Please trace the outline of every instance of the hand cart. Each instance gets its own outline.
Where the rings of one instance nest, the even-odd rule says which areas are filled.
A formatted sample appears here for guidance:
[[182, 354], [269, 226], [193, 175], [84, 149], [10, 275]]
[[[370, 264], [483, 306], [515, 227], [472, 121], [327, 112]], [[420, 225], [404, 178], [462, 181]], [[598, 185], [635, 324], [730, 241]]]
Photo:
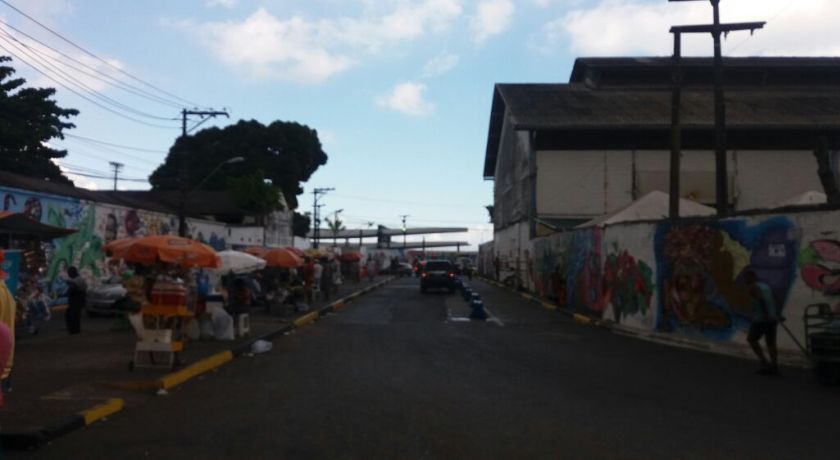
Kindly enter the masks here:
[[808, 305], [805, 310], [804, 321], [804, 327], [808, 354], [811, 358], [814, 365], [814, 372], [819, 383], [823, 384], [840, 383], [840, 313], [834, 312], [827, 303]]
[[[187, 323], [193, 315], [185, 305], [165, 305], [147, 304], [142, 306], [141, 313], [143, 318], [142, 325], [142, 330], [137, 330], [139, 339], [136, 343], [133, 359], [129, 363], [129, 370], [142, 367], [175, 369], [180, 363], [180, 353], [183, 349], [184, 343], [184, 337], [182, 333]], [[158, 364], [157, 355], [164, 355], [167, 359]], [[149, 358], [144, 364], [141, 359], [144, 355]]]

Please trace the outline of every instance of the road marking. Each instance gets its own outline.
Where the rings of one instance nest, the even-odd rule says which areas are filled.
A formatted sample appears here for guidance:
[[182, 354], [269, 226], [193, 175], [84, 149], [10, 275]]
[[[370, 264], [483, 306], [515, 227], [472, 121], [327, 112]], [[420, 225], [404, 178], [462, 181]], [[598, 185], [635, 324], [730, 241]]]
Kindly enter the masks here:
[[505, 324], [496, 316], [488, 309], [484, 307], [485, 312], [487, 313], [488, 317], [487, 321], [493, 322], [499, 326], [505, 326]]

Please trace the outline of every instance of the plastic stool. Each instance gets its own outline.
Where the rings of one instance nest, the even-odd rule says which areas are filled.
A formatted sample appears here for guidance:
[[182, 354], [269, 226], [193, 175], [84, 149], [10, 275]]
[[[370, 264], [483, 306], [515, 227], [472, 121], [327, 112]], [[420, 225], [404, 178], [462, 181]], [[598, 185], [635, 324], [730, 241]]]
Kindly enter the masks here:
[[239, 337], [242, 337], [248, 334], [250, 330], [250, 325], [249, 314], [244, 314], [237, 315], [235, 326], [236, 335]]

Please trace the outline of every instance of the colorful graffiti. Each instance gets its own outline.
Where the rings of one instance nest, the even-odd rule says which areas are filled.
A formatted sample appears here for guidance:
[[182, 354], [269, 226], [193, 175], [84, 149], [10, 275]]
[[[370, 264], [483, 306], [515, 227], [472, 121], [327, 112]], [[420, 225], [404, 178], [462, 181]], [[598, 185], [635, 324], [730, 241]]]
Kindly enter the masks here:
[[535, 241], [534, 248], [536, 259], [534, 266], [534, 279], [535, 291], [541, 296], [557, 300], [560, 306], [595, 315], [602, 316], [606, 305], [603, 289], [603, 283], [601, 265], [601, 247], [602, 231], [599, 227], [575, 232], [552, 235]]
[[748, 327], [751, 311], [750, 302], [742, 280], [746, 270], [753, 270], [759, 278], [770, 286], [777, 303], [782, 309], [795, 277], [798, 242], [793, 224], [785, 217], [775, 217], [752, 227], [743, 220], [730, 220], [706, 224], [677, 224], [663, 223], [658, 226], [655, 237], [655, 249], [657, 262], [658, 306], [657, 329], [661, 331], [696, 331], [710, 338], [728, 339], [737, 331]]
[[[840, 241], [826, 239], [821, 239], [810, 242], [807, 247], [803, 248], [799, 255], [800, 274], [803, 281], [807, 286], [826, 296], [835, 297], [840, 296]], [[840, 311], [840, 302], [835, 307], [835, 311]]]
[[612, 252], [606, 256], [604, 267], [605, 304], [612, 304], [614, 322], [621, 322], [621, 319], [636, 314], [647, 315], [654, 291], [653, 270], [643, 261], [636, 259], [625, 250], [619, 250], [618, 244], [614, 243]]

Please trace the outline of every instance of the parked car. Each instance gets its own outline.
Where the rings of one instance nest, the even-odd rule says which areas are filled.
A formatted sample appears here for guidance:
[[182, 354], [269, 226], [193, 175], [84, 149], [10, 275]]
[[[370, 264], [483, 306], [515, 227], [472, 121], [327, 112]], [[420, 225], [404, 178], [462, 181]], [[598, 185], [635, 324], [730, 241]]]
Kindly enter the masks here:
[[127, 291], [123, 286], [119, 277], [112, 277], [102, 281], [98, 286], [88, 288], [86, 295], [86, 308], [89, 316], [104, 315], [115, 315], [118, 311], [115, 307], [116, 303], [127, 295]]
[[454, 266], [449, 260], [430, 260], [424, 264], [420, 277], [421, 287], [421, 293], [425, 293], [429, 288], [442, 288], [447, 289], [450, 293], [455, 291], [456, 286], [455, 281], [455, 275]]

